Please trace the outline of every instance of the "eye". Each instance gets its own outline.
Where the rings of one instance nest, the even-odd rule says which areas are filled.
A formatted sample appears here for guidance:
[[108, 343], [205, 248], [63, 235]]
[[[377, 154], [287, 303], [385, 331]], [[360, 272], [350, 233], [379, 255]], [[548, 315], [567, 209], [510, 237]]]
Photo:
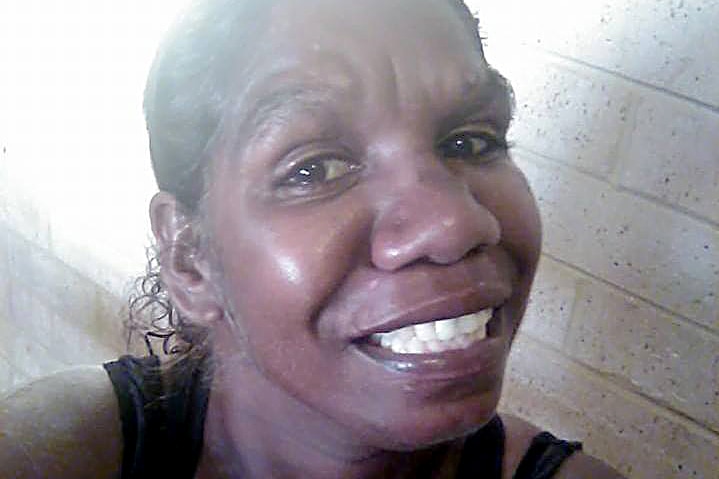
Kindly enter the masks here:
[[339, 180], [361, 169], [360, 165], [347, 160], [331, 156], [321, 156], [302, 161], [292, 168], [281, 183], [285, 186], [298, 187], [312, 187], [319, 186]]
[[453, 159], [480, 160], [485, 158], [492, 153], [498, 150], [504, 150], [508, 147], [506, 141], [489, 132], [483, 131], [463, 131], [449, 135], [439, 143], [438, 148], [443, 157]]

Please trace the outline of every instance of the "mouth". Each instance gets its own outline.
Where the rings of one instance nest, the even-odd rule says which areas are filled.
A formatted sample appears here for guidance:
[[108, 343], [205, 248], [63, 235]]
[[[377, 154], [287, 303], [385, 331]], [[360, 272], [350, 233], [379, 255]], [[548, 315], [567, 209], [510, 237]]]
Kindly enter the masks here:
[[467, 380], [472, 388], [491, 389], [502, 376], [504, 362], [509, 344], [507, 331], [511, 320], [507, 315], [503, 306], [487, 307], [472, 313], [402, 326], [392, 330], [372, 333], [352, 342], [357, 351], [373, 362], [398, 373], [410, 374], [414, 379], [447, 382]]
[[412, 355], [433, 354], [440, 354], [445, 352], [466, 349], [490, 336], [498, 334], [499, 318], [497, 312], [499, 308], [488, 307], [479, 311], [457, 317], [440, 319], [433, 321], [405, 326], [388, 332], [375, 333], [360, 340], [373, 346], [382, 348], [396, 354]]
[[439, 383], [453, 386], [464, 381], [471, 385], [482, 384], [491, 389], [501, 378], [513, 331], [518, 321], [516, 303], [520, 298], [514, 288], [518, 274], [512, 258], [501, 248], [495, 248], [448, 266], [439, 267], [422, 263], [390, 274], [369, 268], [360, 269], [347, 279], [318, 317], [316, 324], [317, 334], [335, 347], [339, 345], [352, 357], [371, 368], [380, 367], [390, 373], [389, 380], [407, 381], [417, 387], [433, 388]]

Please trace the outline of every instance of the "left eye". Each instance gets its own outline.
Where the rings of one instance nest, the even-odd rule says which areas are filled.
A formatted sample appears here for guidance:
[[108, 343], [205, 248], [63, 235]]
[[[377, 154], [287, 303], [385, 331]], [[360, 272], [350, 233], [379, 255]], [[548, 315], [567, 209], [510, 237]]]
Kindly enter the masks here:
[[313, 158], [302, 162], [295, 167], [286, 178], [284, 183], [289, 186], [317, 186], [337, 180], [356, 171], [360, 168], [357, 164], [344, 160], [332, 157], [322, 157], [318, 158]]
[[477, 159], [485, 156], [498, 149], [506, 148], [506, 144], [501, 140], [491, 134], [482, 132], [463, 132], [452, 135], [445, 139], [439, 144], [438, 148], [443, 157], [448, 158], [471, 159]]

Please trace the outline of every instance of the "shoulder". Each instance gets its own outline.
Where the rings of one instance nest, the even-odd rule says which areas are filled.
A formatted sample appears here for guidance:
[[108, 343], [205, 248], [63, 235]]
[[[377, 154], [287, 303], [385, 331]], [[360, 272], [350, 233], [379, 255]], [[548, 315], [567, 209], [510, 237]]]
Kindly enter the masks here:
[[[512, 415], [502, 414], [501, 417], [504, 424], [506, 437], [505, 444], [505, 455], [503, 467], [503, 477], [512, 477], [531, 444], [534, 437], [542, 431], [531, 423]], [[599, 460], [580, 451], [577, 451], [564, 461], [562, 465], [555, 475], [553, 479], [623, 479], [622, 475], [606, 464]]]
[[122, 450], [122, 434], [119, 409], [113, 386], [103, 366], [91, 366], [72, 369], [37, 380], [0, 399], [0, 476], [23, 478], [41, 477], [66, 478], [119, 478]]
[[554, 479], [624, 479], [624, 476], [610, 466], [596, 458], [581, 452], [579, 452], [568, 458], [556, 475]]

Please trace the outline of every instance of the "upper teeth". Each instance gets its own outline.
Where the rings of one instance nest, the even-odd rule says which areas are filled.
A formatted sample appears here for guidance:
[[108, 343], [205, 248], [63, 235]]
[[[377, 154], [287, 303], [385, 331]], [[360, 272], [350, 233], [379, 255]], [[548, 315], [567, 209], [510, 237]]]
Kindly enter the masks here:
[[486, 325], [491, 320], [493, 313], [493, 308], [488, 308], [478, 312], [455, 318], [441, 320], [404, 327], [400, 329], [385, 333], [378, 333], [371, 336], [372, 341], [396, 353], [409, 354], [418, 354], [464, 348], [476, 341], [486, 338]]

